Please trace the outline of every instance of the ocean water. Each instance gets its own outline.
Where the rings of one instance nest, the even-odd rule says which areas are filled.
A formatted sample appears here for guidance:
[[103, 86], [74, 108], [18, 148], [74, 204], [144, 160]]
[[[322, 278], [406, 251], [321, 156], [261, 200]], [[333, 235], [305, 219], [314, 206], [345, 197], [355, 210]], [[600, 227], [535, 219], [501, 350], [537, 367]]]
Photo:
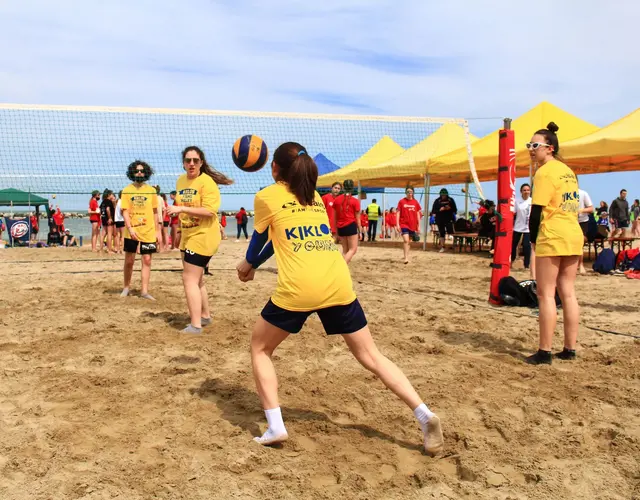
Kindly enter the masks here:
[[[72, 235], [76, 236], [76, 238], [83, 237], [83, 243], [90, 242], [91, 232], [91, 224], [88, 218], [65, 218], [65, 228], [69, 229]], [[225, 232], [228, 237], [236, 239], [237, 226], [235, 218], [227, 216], [227, 226]], [[37, 238], [42, 241], [46, 241], [48, 231], [47, 220], [42, 218], [40, 221], [40, 230]], [[250, 237], [253, 230], [253, 218], [248, 218], [247, 231]], [[9, 240], [5, 231], [2, 238], [6, 241]]]

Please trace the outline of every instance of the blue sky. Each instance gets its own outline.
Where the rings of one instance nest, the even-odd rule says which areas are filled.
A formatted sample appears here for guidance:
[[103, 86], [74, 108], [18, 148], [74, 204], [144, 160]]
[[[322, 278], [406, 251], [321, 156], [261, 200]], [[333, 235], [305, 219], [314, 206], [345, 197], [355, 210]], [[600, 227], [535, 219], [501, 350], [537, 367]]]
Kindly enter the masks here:
[[[544, 99], [597, 125], [603, 126], [640, 106], [640, 59], [635, 38], [640, 11], [638, 2], [611, 0], [605, 6], [593, 0], [520, 2], [472, 1], [325, 0], [321, 2], [294, 1], [114, 0], [107, 2], [83, 1], [5, 0], [0, 7], [0, 102], [44, 104], [127, 106], [463, 117], [476, 119], [470, 121], [472, 132], [481, 136], [500, 126], [499, 116], [516, 117]], [[612, 200], [623, 185], [632, 198], [640, 197], [640, 173], [585, 176], [580, 181], [595, 199]], [[239, 204], [251, 205], [250, 198], [231, 196], [222, 205], [229, 210]], [[489, 182], [484, 191], [490, 198], [496, 187]]]

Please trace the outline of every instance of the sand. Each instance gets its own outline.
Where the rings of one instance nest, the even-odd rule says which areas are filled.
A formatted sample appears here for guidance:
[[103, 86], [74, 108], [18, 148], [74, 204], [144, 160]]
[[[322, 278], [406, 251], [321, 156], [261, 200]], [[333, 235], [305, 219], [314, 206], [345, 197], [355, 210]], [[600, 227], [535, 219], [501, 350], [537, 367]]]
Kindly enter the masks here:
[[[264, 448], [250, 441], [266, 427], [251, 375], [248, 345], [252, 325], [276, 283], [273, 260], [248, 284], [239, 283], [233, 270], [247, 245], [225, 240], [206, 280], [215, 310], [214, 323], [199, 337], [177, 333], [188, 321], [176, 253], [155, 256], [151, 290], [158, 302], [132, 297], [120, 300], [122, 257], [99, 257], [84, 249], [13, 249], [0, 252], [0, 498], [4, 500], [41, 499], [208, 499], [212, 498], [295, 499], [454, 499], [640, 499], [640, 340], [580, 328], [577, 362], [554, 362], [553, 366], [529, 367], [520, 360], [537, 347], [537, 320], [527, 309], [488, 308], [489, 263], [488, 256], [412, 252], [413, 261], [405, 267], [399, 249], [362, 248], [351, 265], [355, 286], [380, 349], [403, 368], [432, 409], [442, 418], [446, 442], [445, 456], [433, 459], [422, 453], [420, 430], [411, 412], [351, 357], [341, 338], [326, 338], [316, 317], [310, 319], [301, 334], [286, 341], [274, 357], [280, 377], [281, 403], [291, 440], [279, 447]], [[639, 281], [591, 275], [579, 278], [578, 290], [584, 324], [640, 335]], [[136, 270], [133, 295], [138, 294], [139, 274]], [[560, 325], [554, 347], [562, 348]]]

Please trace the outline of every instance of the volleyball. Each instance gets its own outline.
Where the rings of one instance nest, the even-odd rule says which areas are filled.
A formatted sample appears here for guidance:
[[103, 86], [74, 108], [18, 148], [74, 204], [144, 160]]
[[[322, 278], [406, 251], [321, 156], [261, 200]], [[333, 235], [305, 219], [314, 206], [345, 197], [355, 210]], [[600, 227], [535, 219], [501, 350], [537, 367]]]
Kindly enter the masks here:
[[461, 189], [462, 193], [466, 193], [467, 192], [466, 188], [462, 187], [464, 188]]
[[255, 135], [246, 135], [236, 140], [232, 150], [232, 158], [235, 165], [242, 170], [246, 172], [255, 172], [259, 170], [266, 164], [268, 157], [268, 149], [266, 143], [259, 137]]

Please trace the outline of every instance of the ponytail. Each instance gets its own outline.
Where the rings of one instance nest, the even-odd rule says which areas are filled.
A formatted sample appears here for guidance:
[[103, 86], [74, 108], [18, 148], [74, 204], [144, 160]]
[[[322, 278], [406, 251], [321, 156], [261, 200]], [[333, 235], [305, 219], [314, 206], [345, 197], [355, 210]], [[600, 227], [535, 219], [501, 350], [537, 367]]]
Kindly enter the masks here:
[[275, 164], [279, 167], [278, 179], [286, 183], [291, 193], [293, 193], [301, 205], [308, 206], [313, 204], [315, 197], [315, 191], [318, 175], [318, 171], [316, 163], [308, 154], [303, 146], [294, 142], [288, 142], [279, 146], [274, 153], [273, 160]]
[[231, 185], [234, 181], [222, 173], [216, 170], [209, 165], [205, 160], [200, 168], [200, 172], [209, 176], [219, 185]]

